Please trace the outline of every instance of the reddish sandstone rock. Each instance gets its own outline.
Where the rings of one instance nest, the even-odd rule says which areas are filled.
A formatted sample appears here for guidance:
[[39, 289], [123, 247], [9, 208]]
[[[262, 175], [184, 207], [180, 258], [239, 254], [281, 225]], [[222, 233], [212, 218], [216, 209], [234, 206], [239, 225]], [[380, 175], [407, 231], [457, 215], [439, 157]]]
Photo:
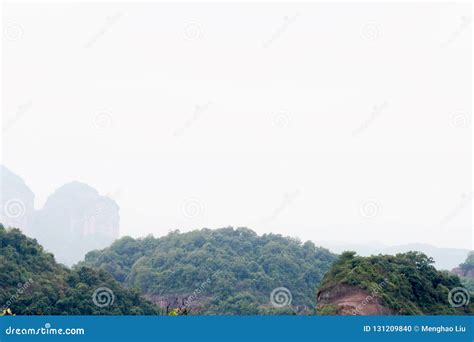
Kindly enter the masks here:
[[317, 296], [317, 311], [321, 311], [328, 307], [335, 308], [334, 315], [392, 315], [393, 313], [389, 308], [381, 304], [380, 298], [376, 290], [370, 291], [364, 290], [353, 286], [345, 285], [338, 285], [322, 291], [318, 291]]

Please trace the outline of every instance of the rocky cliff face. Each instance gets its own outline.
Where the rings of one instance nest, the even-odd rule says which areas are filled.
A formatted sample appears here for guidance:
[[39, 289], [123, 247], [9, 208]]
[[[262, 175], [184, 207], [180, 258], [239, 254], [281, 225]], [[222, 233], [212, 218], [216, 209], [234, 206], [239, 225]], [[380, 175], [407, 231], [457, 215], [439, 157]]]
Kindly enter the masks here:
[[331, 288], [321, 291], [317, 293], [317, 311], [335, 315], [392, 315], [393, 313], [389, 308], [381, 304], [378, 294], [379, 289], [375, 288], [370, 292], [353, 286], [345, 285], [338, 285]]
[[197, 314], [201, 313], [206, 304], [210, 302], [212, 298], [208, 296], [202, 296], [204, 295], [197, 296], [192, 293], [187, 294], [180, 294], [163, 296], [149, 295], [145, 295], [144, 298], [158, 306], [162, 311], [167, 314], [171, 310], [176, 309], [180, 312], [184, 312], [188, 313]]
[[451, 272], [459, 276], [467, 277], [470, 278], [474, 278], [474, 270], [473, 268], [466, 270], [465, 270], [460, 267], [453, 268]]
[[395, 255], [381, 255], [366, 257], [357, 256], [355, 252], [347, 251], [339, 256], [322, 280], [317, 293], [317, 314], [322, 315], [467, 315], [472, 313], [472, 308], [469, 304], [468, 295], [464, 294], [458, 297], [459, 303], [454, 303], [453, 298], [463, 285], [459, 277], [444, 271], [439, 271], [434, 267], [432, 258], [422, 253], [414, 251]]
[[42, 210], [35, 212], [32, 221], [32, 231], [40, 243], [53, 252], [59, 261], [69, 265], [81, 260], [88, 251], [95, 249], [101, 249], [107, 246], [119, 236], [119, 207], [114, 201], [104, 196], [100, 196], [96, 190], [85, 184], [77, 182], [73, 182], [65, 185], [56, 190], [47, 200]]
[[39, 210], [34, 210], [34, 193], [26, 185], [22, 179], [4, 167], [0, 166], [1, 175], [0, 190], [0, 201], [1, 207], [0, 222], [7, 226], [20, 228], [25, 234], [38, 240], [46, 249], [54, 254], [57, 261], [69, 266], [81, 260], [88, 251], [96, 249], [101, 249], [111, 244], [119, 235], [119, 207], [116, 202], [106, 196], [100, 196], [98, 191], [84, 183], [72, 182], [62, 186], [49, 196], [43, 208]]
[[27, 234], [31, 233], [29, 230], [34, 209], [34, 199], [35, 197], [33, 192], [20, 177], [16, 175], [4, 166], [0, 165], [0, 222], [4, 224], [7, 227], [17, 227], [23, 230]]

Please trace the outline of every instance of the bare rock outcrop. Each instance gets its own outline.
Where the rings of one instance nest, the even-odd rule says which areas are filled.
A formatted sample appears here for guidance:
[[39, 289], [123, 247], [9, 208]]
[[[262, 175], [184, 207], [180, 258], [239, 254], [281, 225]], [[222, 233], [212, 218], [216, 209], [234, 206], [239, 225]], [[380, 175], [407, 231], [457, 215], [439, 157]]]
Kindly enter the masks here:
[[470, 278], [474, 278], [474, 268], [468, 269], [466, 270], [461, 268], [461, 267], [457, 267], [453, 269], [452, 270], [451, 272], [459, 276], [467, 277]]
[[107, 197], [100, 196], [95, 189], [83, 183], [71, 182], [57, 189], [47, 200], [42, 210], [35, 212], [32, 222], [34, 236], [49, 250], [55, 254], [57, 260], [67, 265], [71, 265], [82, 259], [87, 252], [94, 249], [101, 249], [109, 245], [119, 236], [119, 208], [116, 202]]
[[340, 284], [324, 290], [317, 293], [317, 311], [321, 311], [325, 310], [328, 313], [334, 315], [391, 315], [394, 313], [389, 308], [381, 304], [380, 298], [378, 294], [381, 289], [382, 291], [383, 286], [375, 287], [371, 292], [354, 286]]

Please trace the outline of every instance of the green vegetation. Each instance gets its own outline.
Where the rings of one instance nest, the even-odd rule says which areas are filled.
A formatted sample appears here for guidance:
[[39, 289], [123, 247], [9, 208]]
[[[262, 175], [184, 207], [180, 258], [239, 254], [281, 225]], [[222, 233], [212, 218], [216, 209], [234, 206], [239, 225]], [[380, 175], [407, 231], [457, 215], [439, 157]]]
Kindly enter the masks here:
[[[146, 315], [165, 314], [169, 315], [222, 314], [240, 315], [315, 314], [315, 289], [320, 285], [319, 291], [327, 291], [340, 285], [348, 285], [370, 291], [378, 284], [384, 283], [377, 295], [379, 303], [397, 314], [409, 315], [474, 314], [473, 304], [456, 307], [447, 300], [450, 290], [463, 286], [474, 292], [472, 273], [474, 258], [473, 252], [460, 267], [466, 276], [461, 278], [450, 273], [437, 271], [433, 266], [433, 260], [422, 253], [412, 252], [392, 256], [386, 255], [367, 257], [356, 256], [354, 252], [345, 252], [338, 259], [326, 249], [318, 248], [311, 242], [302, 243], [295, 239], [272, 234], [260, 236], [246, 228], [205, 229], [181, 234], [178, 230], [158, 239], [151, 236], [140, 239], [124, 237], [105, 249], [88, 253], [84, 261], [71, 270], [55, 261], [53, 255], [45, 251], [36, 241], [25, 236], [17, 229], [5, 229], [0, 223], [0, 315]], [[291, 292], [292, 304], [277, 308], [271, 304], [270, 296], [273, 290], [284, 286]], [[321, 307], [318, 314], [332, 315], [338, 313], [338, 306], [330, 302]], [[153, 305], [139, 295], [141, 295], [159, 305]], [[100, 295], [93, 296], [101, 287]]]
[[[154, 301], [181, 305], [187, 300], [188, 314], [233, 314], [237, 315], [270, 314], [314, 314], [315, 302], [315, 290], [323, 276], [337, 256], [325, 249], [318, 248], [311, 242], [302, 243], [295, 239], [272, 234], [259, 236], [251, 230], [244, 228], [224, 228], [215, 230], [205, 229], [182, 234], [177, 231], [173, 232], [162, 238], [147, 237], [142, 239], [122, 238], [105, 250], [89, 252], [81, 265], [104, 269], [128, 287], [136, 288]], [[270, 305], [270, 294], [276, 287], [287, 287], [292, 293], [292, 305], [277, 309]]]
[[471, 296], [471, 298], [474, 298], [474, 278], [469, 277], [465, 277], [461, 276], [460, 278], [462, 285], [463, 286], [470, 292]]
[[474, 251], [471, 251], [467, 257], [465, 262], [461, 264], [460, 265], [460, 269], [466, 274], [473, 270], [474, 270]]
[[465, 262], [459, 265], [460, 269], [464, 276], [460, 276], [461, 281], [464, 287], [468, 289], [471, 294], [471, 297], [474, 296], [474, 251], [471, 251], [468, 256]]
[[[0, 223], [0, 313], [4, 314], [31, 315], [97, 315], [101, 314], [116, 315], [138, 315], [157, 314], [158, 310], [152, 305], [141, 298], [137, 292], [126, 289], [108, 274], [102, 270], [97, 271], [86, 267], [81, 267], [74, 270], [70, 270], [55, 262], [53, 255], [44, 251], [42, 247], [33, 239], [28, 238], [17, 229], [5, 229]], [[114, 300], [111, 305], [100, 307], [94, 304], [93, 293], [100, 287], [106, 287], [113, 292]], [[105, 297], [99, 298], [97, 303], [102, 304]]]
[[446, 272], [437, 271], [434, 267], [432, 259], [419, 252], [411, 252], [395, 255], [397, 256], [382, 255], [367, 257], [356, 256], [354, 252], [344, 252], [334, 264], [322, 281], [319, 292], [328, 291], [339, 285], [348, 285], [371, 291], [378, 284], [384, 283], [383, 289], [379, 291], [379, 302], [383, 305], [389, 307], [395, 314], [408, 315], [439, 315], [470, 314], [474, 313], [472, 303], [468, 306], [455, 307], [449, 303], [448, 298], [449, 291], [457, 287], [462, 287], [459, 277]]

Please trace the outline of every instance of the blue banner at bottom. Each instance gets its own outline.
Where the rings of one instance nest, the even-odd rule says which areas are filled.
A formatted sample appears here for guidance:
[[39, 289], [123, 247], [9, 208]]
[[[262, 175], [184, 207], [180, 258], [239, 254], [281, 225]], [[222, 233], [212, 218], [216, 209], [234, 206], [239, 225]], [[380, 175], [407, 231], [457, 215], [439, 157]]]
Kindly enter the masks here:
[[115, 341], [160, 341], [169, 342], [192, 341], [221, 342], [225, 341], [260, 342], [269, 341], [273, 342], [336, 341], [418, 341], [457, 341], [470, 342], [474, 340], [473, 328], [474, 316], [468, 316], [258, 316], [181, 316], [177, 317], [161, 316], [0, 316], [0, 341], [89, 341], [94, 342]]

